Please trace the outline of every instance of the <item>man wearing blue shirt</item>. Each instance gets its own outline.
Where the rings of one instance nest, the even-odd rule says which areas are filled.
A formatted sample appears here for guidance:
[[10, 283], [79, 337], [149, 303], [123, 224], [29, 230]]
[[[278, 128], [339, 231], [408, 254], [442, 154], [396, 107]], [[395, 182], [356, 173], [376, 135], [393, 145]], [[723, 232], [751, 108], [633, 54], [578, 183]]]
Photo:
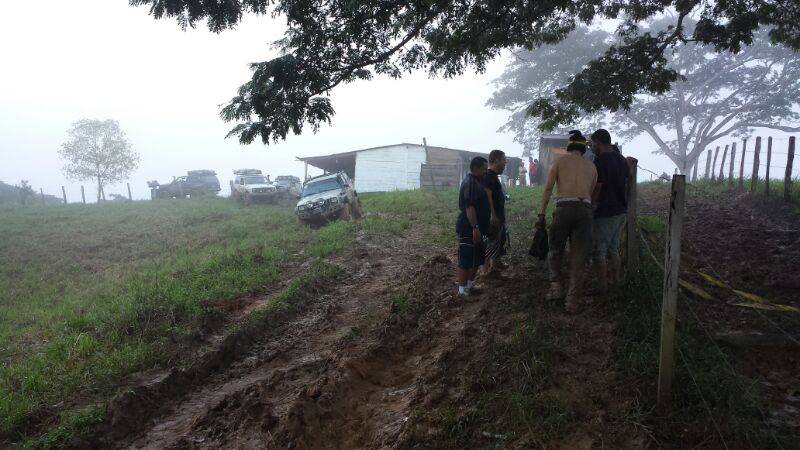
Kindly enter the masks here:
[[484, 236], [488, 233], [490, 224], [490, 206], [487, 194], [484, 188], [483, 180], [487, 170], [488, 162], [484, 157], [474, 157], [470, 164], [470, 172], [462, 182], [459, 192], [459, 208], [460, 212], [456, 221], [456, 232], [458, 240], [458, 268], [457, 272], [458, 284], [458, 292], [460, 296], [467, 296], [474, 292], [474, 281], [478, 268], [485, 263], [485, 253]]

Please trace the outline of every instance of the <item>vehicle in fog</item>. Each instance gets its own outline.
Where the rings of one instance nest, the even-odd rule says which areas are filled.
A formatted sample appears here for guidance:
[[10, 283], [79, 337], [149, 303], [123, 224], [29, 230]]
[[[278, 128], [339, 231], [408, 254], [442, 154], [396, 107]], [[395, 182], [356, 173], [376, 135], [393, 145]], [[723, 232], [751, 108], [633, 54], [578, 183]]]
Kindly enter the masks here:
[[281, 175], [276, 177], [274, 184], [279, 192], [286, 198], [298, 198], [302, 191], [302, 183], [298, 177], [289, 175]]
[[268, 176], [263, 175], [262, 171], [257, 169], [241, 169], [234, 171], [235, 178], [231, 183], [231, 198], [245, 205], [250, 205], [254, 203], [275, 203], [278, 199], [278, 189], [271, 181]]
[[348, 220], [352, 218], [359, 218], [362, 214], [360, 201], [349, 177], [343, 172], [328, 174], [309, 179], [305, 184], [302, 191], [301, 198], [296, 207], [295, 212], [301, 222], [309, 223], [322, 222], [338, 219]]
[[172, 182], [165, 184], [161, 184], [156, 181], [149, 181], [148, 185], [151, 189], [151, 198], [184, 198], [188, 197], [193, 198], [205, 196], [214, 196], [221, 190], [219, 181], [214, 170], [189, 170], [186, 176], [181, 176], [174, 178]]

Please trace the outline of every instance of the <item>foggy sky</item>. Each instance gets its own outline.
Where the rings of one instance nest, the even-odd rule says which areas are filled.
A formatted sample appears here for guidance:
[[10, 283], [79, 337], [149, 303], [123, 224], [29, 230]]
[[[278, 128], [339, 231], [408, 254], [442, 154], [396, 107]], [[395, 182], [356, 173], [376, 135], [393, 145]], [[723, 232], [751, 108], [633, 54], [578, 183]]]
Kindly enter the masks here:
[[[289, 174], [302, 176], [303, 165], [294, 158], [407, 142], [421, 143], [423, 136], [432, 145], [487, 152], [497, 147], [516, 157], [523, 149], [510, 135], [495, 132], [506, 121], [507, 113], [483, 106], [493, 90], [489, 82], [503, 71], [503, 59], [493, 62], [486, 74], [471, 74], [451, 80], [431, 79], [421, 72], [400, 80], [380, 79], [352, 84], [333, 90], [333, 105], [337, 112], [331, 126], [323, 126], [316, 135], [307, 128], [302, 136], [290, 135], [286, 141], [265, 146], [259, 142], [242, 147], [236, 139], [223, 139], [230, 127], [218, 117], [219, 106], [233, 97], [239, 85], [250, 79], [247, 64], [276, 56], [269, 44], [282, 36], [284, 22], [266, 17], [249, 17], [235, 30], [215, 35], [201, 25], [185, 32], [172, 20], [155, 21], [144, 8], [129, 7], [126, 0], [46, 0], [35, 2], [4, 2], [3, 15], [8, 18], [0, 29], [0, 173], [1, 180], [14, 185], [24, 178], [36, 188], [60, 196], [60, 185], [66, 185], [69, 202], [80, 201], [79, 182], [69, 182], [60, 171], [63, 164], [57, 153], [71, 123], [82, 118], [117, 119], [141, 157], [140, 167], [129, 179], [135, 198], [150, 198], [146, 180], [168, 181], [192, 168], [217, 170], [225, 195], [233, 168], [259, 168], [272, 175]], [[625, 146], [625, 153], [639, 158], [642, 165], [656, 171], [672, 172], [674, 167], [666, 157], [650, 154], [655, 146], [642, 137]], [[125, 193], [124, 183], [107, 188], [105, 193]], [[93, 200], [95, 185], [86, 180], [87, 200]]]

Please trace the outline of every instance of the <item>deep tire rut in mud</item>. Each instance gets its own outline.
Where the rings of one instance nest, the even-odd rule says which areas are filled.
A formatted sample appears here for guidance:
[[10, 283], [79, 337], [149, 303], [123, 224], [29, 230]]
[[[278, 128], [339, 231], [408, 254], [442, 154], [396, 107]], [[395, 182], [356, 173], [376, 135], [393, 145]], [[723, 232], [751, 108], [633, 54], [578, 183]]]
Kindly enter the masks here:
[[[167, 398], [154, 408], [139, 431], [125, 437], [120, 430], [110, 433], [115, 437], [103, 440], [119, 448], [209, 448], [320, 447], [335, 448], [373, 445], [380, 440], [389, 445], [401, 432], [417, 394], [415, 385], [431, 363], [426, 356], [450, 345], [450, 336], [422, 343], [419, 338], [397, 338], [404, 322], [392, 309], [391, 292], [414, 280], [401, 277], [408, 255], [399, 258], [395, 250], [361, 246], [348, 259], [345, 276], [323, 289], [323, 294], [311, 300], [303, 313], [272, 330], [265, 330], [262, 337], [253, 341], [229, 366], [203, 380], [197, 380], [177, 398]], [[449, 260], [442, 257], [434, 261], [440, 270], [436, 277], [438, 283], [452, 271]]]

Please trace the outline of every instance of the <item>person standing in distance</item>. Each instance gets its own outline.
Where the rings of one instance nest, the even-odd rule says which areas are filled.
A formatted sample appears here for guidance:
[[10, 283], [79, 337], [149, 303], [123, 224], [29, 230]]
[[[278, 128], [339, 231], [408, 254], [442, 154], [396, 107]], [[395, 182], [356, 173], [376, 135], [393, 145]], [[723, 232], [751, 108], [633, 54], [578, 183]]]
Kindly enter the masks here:
[[489, 166], [485, 176], [484, 186], [489, 201], [490, 211], [490, 224], [487, 243], [484, 270], [484, 274], [496, 278], [501, 278], [499, 274], [501, 256], [504, 254], [504, 247], [506, 242], [507, 230], [505, 210], [505, 195], [499, 176], [503, 173], [506, 163], [506, 157], [504, 152], [500, 150], [492, 150], [489, 154]]

